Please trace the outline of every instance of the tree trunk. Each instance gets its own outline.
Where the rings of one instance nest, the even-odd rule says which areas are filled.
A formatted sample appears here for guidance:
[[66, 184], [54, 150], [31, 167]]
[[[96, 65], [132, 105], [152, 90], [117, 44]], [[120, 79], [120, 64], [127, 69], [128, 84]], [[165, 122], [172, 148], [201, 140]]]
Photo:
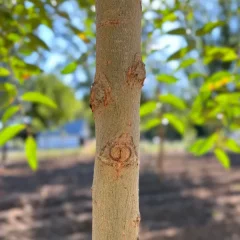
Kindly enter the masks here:
[[140, 0], [96, 0], [96, 11], [97, 15], [96, 24], [97, 33], [96, 54], [96, 73], [94, 83], [91, 89], [90, 104], [92, 110], [94, 114], [96, 129], [96, 154], [94, 171], [93, 190], [93, 231], [92, 240], [137, 240], [140, 220], [139, 209], [139, 141], [140, 136], [139, 129], [139, 111], [141, 90], [145, 77], [145, 67], [141, 59], [141, 4]]
[[0, 165], [2, 165], [4, 167], [6, 165], [7, 157], [7, 145], [5, 145], [7, 144], [3, 145], [2, 149], [1, 164]]
[[160, 179], [163, 179], [164, 177], [164, 149], [165, 135], [165, 131], [164, 126], [161, 126], [160, 129], [159, 134], [160, 140], [159, 151], [159, 155], [157, 161], [157, 172], [159, 176]]

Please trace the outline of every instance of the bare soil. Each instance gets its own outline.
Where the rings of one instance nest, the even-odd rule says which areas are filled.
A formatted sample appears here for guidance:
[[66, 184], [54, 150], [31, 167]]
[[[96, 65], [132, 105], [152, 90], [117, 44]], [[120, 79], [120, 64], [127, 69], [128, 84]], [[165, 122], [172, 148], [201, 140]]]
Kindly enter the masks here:
[[[207, 156], [198, 159], [181, 152], [176, 152], [172, 154], [167, 154], [165, 161], [165, 172], [164, 179], [160, 179], [154, 171], [155, 167], [155, 156], [147, 155], [143, 156], [141, 160], [140, 192], [141, 224], [140, 240], [240, 240], [240, 156], [232, 156], [232, 169], [228, 171], [224, 170], [212, 156]], [[4, 169], [0, 169], [0, 240], [91, 240], [91, 190], [93, 171], [93, 158], [85, 159], [71, 157], [62, 159], [41, 161], [39, 170], [35, 173], [31, 172], [25, 163], [11, 163]]]

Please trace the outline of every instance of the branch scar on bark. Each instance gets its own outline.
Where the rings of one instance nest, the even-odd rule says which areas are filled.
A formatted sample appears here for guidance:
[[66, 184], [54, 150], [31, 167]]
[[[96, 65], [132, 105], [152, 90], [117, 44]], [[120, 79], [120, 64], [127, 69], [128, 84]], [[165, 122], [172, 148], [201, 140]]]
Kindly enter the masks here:
[[99, 109], [99, 110], [103, 108], [104, 107], [108, 106], [112, 98], [111, 97], [111, 90], [110, 85], [105, 75], [106, 74], [101, 73], [100, 74], [96, 74], [94, 83], [93, 84], [91, 88], [90, 99], [90, 107], [92, 110], [92, 112], [94, 112]]
[[137, 85], [141, 87], [143, 86], [143, 83], [146, 77], [146, 74], [145, 65], [142, 61], [141, 54], [137, 53], [134, 58], [134, 60], [132, 64], [128, 69], [127, 72], [127, 84], [131, 87], [135, 87], [133, 86]]
[[139, 226], [141, 219], [140, 214], [136, 217], [137, 218], [133, 220], [134, 227], [139, 227]]
[[117, 143], [116, 145], [112, 146], [110, 150], [109, 154], [112, 160], [120, 162], [123, 162], [128, 161], [128, 160], [131, 156], [131, 148], [126, 145], [119, 146]]
[[124, 133], [112, 141], [108, 142], [102, 149], [100, 152], [99, 156], [99, 160], [105, 164], [106, 164], [115, 168], [117, 172], [118, 177], [119, 176], [122, 169], [124, 168], [138, 163], [138, 159], [137, 155], [136, 148], [133, 142], [133, 138], [128, 133]]

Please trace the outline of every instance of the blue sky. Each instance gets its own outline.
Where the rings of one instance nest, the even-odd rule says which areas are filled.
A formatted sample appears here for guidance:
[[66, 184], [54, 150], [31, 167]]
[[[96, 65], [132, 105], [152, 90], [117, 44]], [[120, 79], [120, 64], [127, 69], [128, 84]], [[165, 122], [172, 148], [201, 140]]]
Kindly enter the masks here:
[[[60, 74], [60, 65], [62, 68], [71, 60], [78, 59], [82, 53], [87, 52], [87, 47], [78, 37], [74, 36], [72, 40], [74, 41], [79, 48], [78, 52], [70, 46], [69, 47], [69, 42], [65, 41], [63, 37], [57, 37], [52, 30], [45, 26], [41, 25], [38, 30], [39, 37], [45, 42], [46, 42], [51, 49], [51, 52], [44, 52], [44, 61], [40, 61], [40, 67], [47, 73], [53, 73]], [[165, 48], [164, 51], [168, 54], [172, 53], [180, 48], [182, 44], [182, 39], [176, 36], [170, 36], [172, 37], [166, 35], [162, 37], [152, 45], [152, 49], [153, 48], [161, 50]], [[62, 6], [62, 10], [68, 12], [71, 17], [71, 23], [79, 29], [84, 30], [84, 25], [82, 19], [87, 17], [85, 12], [81, 10], [76, 6], [74, 1], [67, 1]], [[75, 74], [61, 75], [61, 79], [67, 84], [71, 84], [72, 80], [77, 77], [79, 81], [86, 81], [86, 77], [80, 66]], [[64, 27], [65, 20], [58, 18], [54, 26], [57, 31], [61, 28], [61, 33], [68, 31], [66, 27]], [[153, 80], [154, 82], [153, 76], [149, 75], [146, 79], [144, 89], [147, 91], [151, 91], [151, 88], [154, 87]], [[35, 53], [26, 59], [30, 63], [39, 61], [39, 57], [37, 53]], [[164, 24], [164, 32], [178, 26], [172, 24]], [[155, 1], [152, 7], [158, 9], [160, 6], [160, 1]], [[69, 60], [66, 56], [66, 52], [62, 52], [66, 49], [68, 49], [71, 56]], [[147, 6], [149, 4], [149, 0], [144, 0], [142, 4]], [[173, 62], [169, 65], [172, 67], [176, 67], [176, 63]], [[145, 18], [151, 18], [151, 14], [149, 15]], [[156, 60], [162, 60], [164, 59], [159, 59], [156, 55]], [[78, 93], [81, 98], [81, 91]], [[170, 48], [166, 48], [165, 47], [170, 45]]]

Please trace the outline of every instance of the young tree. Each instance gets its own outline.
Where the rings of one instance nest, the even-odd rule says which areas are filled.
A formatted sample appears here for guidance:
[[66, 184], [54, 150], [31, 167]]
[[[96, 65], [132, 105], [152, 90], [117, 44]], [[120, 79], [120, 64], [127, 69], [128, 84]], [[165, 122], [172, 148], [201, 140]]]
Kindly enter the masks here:
[[134, 0], [101, 0], [96, 1], [96, 12], [97, 16], [96, 23], [97, 32], [96, 55], [96, 71], [95, 80], [91, 90], [90, 105], [94, 115], [96, 127], [96, 154], [93, 185], [93, 240], [119, 239], [136, 240], [138, 235], [140, 221], [138, 188], [139, 182], [139, 111], [141, 90], [145, 77], [145, 67], [141, 59], [141, 2]]

